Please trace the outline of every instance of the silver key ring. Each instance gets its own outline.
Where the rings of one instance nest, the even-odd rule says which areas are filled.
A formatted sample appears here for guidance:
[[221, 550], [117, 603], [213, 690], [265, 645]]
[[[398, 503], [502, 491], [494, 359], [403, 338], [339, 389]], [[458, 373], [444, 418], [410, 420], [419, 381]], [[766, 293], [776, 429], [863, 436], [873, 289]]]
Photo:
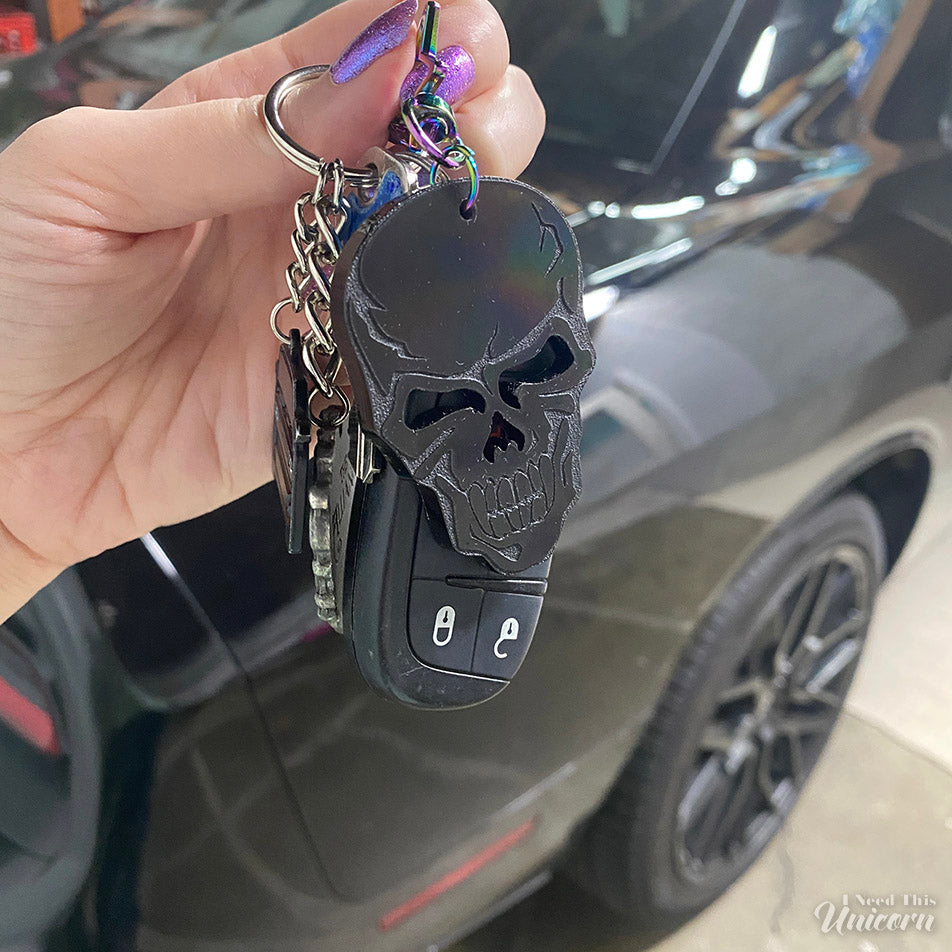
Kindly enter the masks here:
[[[286, 129], [280, 115], [280, 109], [290, 92], [302, 85], [320, 78], [329, 70], [330, 66], [323, 64], [304, 67], [291, 72], [280, 79], [271, 87], [264, 101], [263, 114], [265, 125], [271, 139], [282, 154], [298, 167], [319, 178], [323, 178], [328, 166], [327, 161], [297, 143]], [[376, 172], [371, 169], [355, 169], [345, 168], [344, 173], [346, 178], [355, 185], [371, 185], [376, 182]]]

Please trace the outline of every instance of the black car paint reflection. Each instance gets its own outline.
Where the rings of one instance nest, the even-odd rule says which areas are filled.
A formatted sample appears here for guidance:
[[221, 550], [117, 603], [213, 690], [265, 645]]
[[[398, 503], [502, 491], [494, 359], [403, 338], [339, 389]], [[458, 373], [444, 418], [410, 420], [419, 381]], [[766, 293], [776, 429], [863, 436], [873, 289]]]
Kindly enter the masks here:
[[[585, 392], [584, 497], [565, 528], [535, 644], [518, 678], [497, 700], [473, 709], [436, 715], [403, 709], [372, 695], [355, 672], [347, 644], [314, 622], [308, 563], [281, 552], [280, 516], [270, 486], [195, 522], [164, 529], [78, 568], [103, 630], [89, 642], [94, 662], [91, 694], [106, 755], [99, 843], [82, 891], [56, 886], [34, 898], [69, 923], [50, 934], [71, 950], [415, 949], [460, 931], [552, 865], [580, 822], [596, 807], [629, 755], [684, 644], [737, 568], [779, 525], [851, 483], [864, 486], [884, 512], [893, 563], [913, 527], [929, 470], [949, 465], [939, 435], [952, 417], [952, 198], [952, 163], [940, 139], [949, 88], [952, 19], [946, 5], [920, 0], [882, 4], [878, 34], [850, 21], [852, 5], [833, 2], [646, 3], [642, 22], [628, 19], [634, 6], [606, 2], [574, 4], [542, 45], [537, 4], [499, 3], [513, 35], [513, 50], [550, 101], [550, 133], [527, 177], [557, 196], [572, 216], [583, 252], [598, 366]], [[221, 53], [205, 36], [214, 15], [154, 46], [156, 26], [86, 32], [64, 53], [14, 71], [50, 102], [37, 77], [89, 74], [100, 40], [110, 69], [143, 89], [171, 78], [184, 64], [164, 51]], [[406, 916], [387, 916], [516, 829], [525, 831], [508, 849]], [[270, 3], [215, 22], [226, 32], [273, 9]], [[275, 9], [254, 40], [305, 16]], [[72, 78], [59, 92], [83, 95]], [[39, 915], [37, 932], [57, 919]], [[148, 62], [128, 53], [151, 48]]]

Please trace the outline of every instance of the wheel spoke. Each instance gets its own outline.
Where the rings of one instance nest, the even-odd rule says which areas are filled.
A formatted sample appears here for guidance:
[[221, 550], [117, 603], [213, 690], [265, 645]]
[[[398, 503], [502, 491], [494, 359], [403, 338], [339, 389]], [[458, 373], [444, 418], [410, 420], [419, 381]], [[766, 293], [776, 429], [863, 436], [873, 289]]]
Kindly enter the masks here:
[[858, 660], [861, 650], [861, 644], [856, 638], [848, 641], [842, 641], [823, 661], [804, 686], [808, 694], [814, 694], [826, 690], [831, 683]]
[[797, 786], [790, 777], [785, 777], [775, 787], [770, 803], [770, 807], [777, 816], [785, 817], [789, 811], [796, 797]]
[[716, 791], [718, 784], [725, 782], [726, 776], [721, 765], [721, 760], [718, 756], [712, 755], [706, 760], [689, 785], [682, 799], [678, 809], [678, 826], [684, 832], [688, 831]]
[[811, 735], [824, 732], [829, 729], [836, 715], [836, 711], [826, 709], [819, 712], [804, 713], [800, 712], [787, 712], [777, 721], [777, 729], [788, 736]]
[[779, 644], [783, 637], [785, 628], [784, 620], [780, 611], [772, 616], [770, 623], [771, 634], [770, 641], [775, 645]]
[[736, 731], [720, 721], [711, 721], [705, 728], [699, 746], [702, 751], [713, 753], [727, 753], [736, 739]]
[[686, 837], [697, 825], [699, 819], [704, 816], [713, 801], [723, 794], [724, 789], [730, 792], [731, 778], [724, 771], [721, 758], [715, 755], [707, 758], [691, 782], [678, 807], [678, 827]]
[[704, 807], [701, 822], [697, 825], [692, 837], [693, 843], [691, 847], [692, 854], [703, 862], [708, 862], [717, 846], [724, 819], [730, 810], [732, 802], [736, 799], [736, 778], [722, 772], [722, 779], [712, 791], [712, 795]]
[[722, 855], [728, 846], [741, 837], [745, 828], [753, 818], [750, 814], [753, 799], [760, 794], [757, 784], [759, 757], [752, 756], [747, 758], [739, 773], [737, 782], [726, 810], [711, 841], [709, 849]]
[[775, 673], [786, 673], [784, 669], [788, 663], [791, 650], [808, 614], [810, 607], [814, 602], [817, 591], [821, 584], [828, 566], [816, 565], [809, 572], [794, 606], [784, 626], [782, 635], [775, 651]]
[[772, 802], [775, 786], [772, 776], [772, 766], [776, 744], [776, 740], [772, 738], [763, 744], [757, 759], [757, 781], [761, 792], [768, 802]]
[[865, 620], [864, 614], [854, 610], [849, 617], [824, 636], [813, 634], [806, 634], [795, 649], [790, 659], [793, 676], [797, 678], [813, 664], [817, 658], [821, 658], [835, 649], [837, 645], [860, 630]]
[[721, 706], [748, 698], [754, 699], [766, 689], [767, 685], [764, 678], [757, 676], [752, 676], [737, 682], [724, 690], [718, 697], [718, 705]]
[[841, 642], [861, 630], [866, 621], [866, 615], [857, 609], [853, 609], [847, 618], [826, 635], [821, 638], [821, 647], [819, 652], [821, 656], [829, 652]]
[[807, 686], [792, 690], [789, 698], [794, 704], [809, 705], [819, 704], [838, 712], [842, 706], [843, 699], [837, 692], [821, 687], [813, 688]]
[[800, 735], [796, 733], [788, 733], [787, 740], [789, 745], [791, 772], [791, 779], [796, 788], [801, 788], [806, 779], [806, 773], [805, 762], [802, 739]]
[[832, 561], [825, 565], [822, 572], [822, 580], [804, 627], [801, 642], [809, 640], [818, 639], [818, 634], [829, 609], [831, 601], [835, 588], [839, 563]]

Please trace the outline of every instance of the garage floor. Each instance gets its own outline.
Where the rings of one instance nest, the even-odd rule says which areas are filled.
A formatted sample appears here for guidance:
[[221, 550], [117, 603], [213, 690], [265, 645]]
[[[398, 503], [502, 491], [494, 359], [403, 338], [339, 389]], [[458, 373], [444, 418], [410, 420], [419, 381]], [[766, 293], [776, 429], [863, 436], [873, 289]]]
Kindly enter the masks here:
[[[569, 882], [558, 880], [454, 948], [452, 952], [627, 952], [651, 948], [655, 952], [934, 952], [952, 950], [952, 563], [951, 499], [933, 498], [927, 518], [932, 532], [918, 532], [882, 592], [864, 660], [840, 723], [808, 787], [785, 828], [752, 870], [725, 896], [679, 932], [654, 945], [619, 918], [599, 907]], [[932, 932], [823, 931], [814, 910], [829, 901], [838, 915], [845, 893], [852, 912], [861, 913], [860, 897], [895, 898], [883, 911], [921, 913], [933, 916]]]

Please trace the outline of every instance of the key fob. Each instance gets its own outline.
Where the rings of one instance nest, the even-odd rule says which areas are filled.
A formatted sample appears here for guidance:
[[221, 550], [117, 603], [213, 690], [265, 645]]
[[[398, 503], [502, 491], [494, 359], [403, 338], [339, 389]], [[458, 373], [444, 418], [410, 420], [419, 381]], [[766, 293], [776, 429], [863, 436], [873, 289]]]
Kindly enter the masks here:
[[370, 484], [356, 483], [347, 542], [347, 563], [341, 606], [342, 628], [352, 643], [356, 661], [364, 677], [377, 691], [413, 706], [434, 709], [460, 708], [485, 701], [505, 688], [519, 669], [531, 643], [546, 589], [550, 559], [515, 574], [497, 573], [481, 558], [459, 554], [451, 545], [443, 527], [427, 513], [416, 484], [387, 463]]

